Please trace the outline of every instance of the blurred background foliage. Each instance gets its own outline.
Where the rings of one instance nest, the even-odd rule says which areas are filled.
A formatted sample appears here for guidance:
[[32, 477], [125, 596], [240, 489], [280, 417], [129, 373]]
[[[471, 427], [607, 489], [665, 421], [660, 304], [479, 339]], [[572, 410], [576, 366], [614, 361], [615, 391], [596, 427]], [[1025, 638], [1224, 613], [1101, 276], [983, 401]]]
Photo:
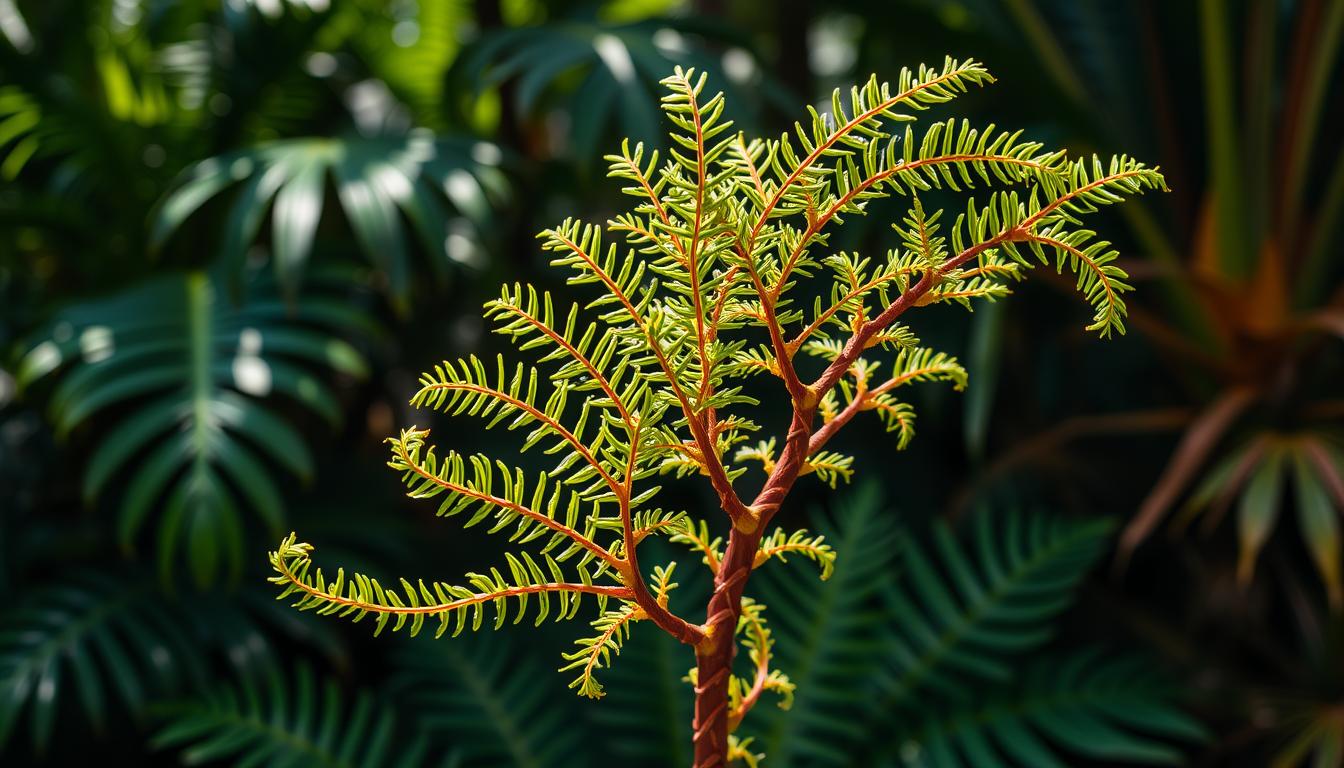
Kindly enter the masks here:
[[[931, 313], [920, 334], [962, 354], [973, 374], [966, 397], [928, 392], [919, 440], [900, 456], [876, 428], [849, 436], [869, 484], [832, 496], [815, 489], [783, 522], [818, 526], [841, 553], [833, 579], [819, 583], [805, 562], [763, 573], [757, 594], [774, 619], [782, 666], [800, 686], [792, 709], [764, 711], [747, 728], [772, 765], [1344, 765], [1344, 636], [1339, 513], [1344, 509], [1344, 87], [1344, 4], [1327, 0], [835, 0], [610, 0], [0, 0], [0, 588], [0, 757], [6, 765], [64, 765], [92, 745], [111, 764], [583, 766], [616, 756], [645, 766], [688, 763], [689, 653], [661, 634], [636, 632], [597, 705], [572, 698], [553, 674], [565, 636], [544, 632], [425, 643], [370, 642], [364, 628], [314, 621], [270, 600], [262, 554], [280, 532], [299, 526], [332, 555], [380, 578], [410, 572], [449, 577], [482, 564], [481, 543], [404, 501], [379, 444], [396, 426], [425, 420], [405, 405], [417, 372], [443, 357], [493, 349], [476, 309], [506, 279], [557, 286], [531, 236], [567, 214], [602, 220], [621, 205], [600, 158], [624, 136], [662, 145], [657, 83], [677, 63], [706, 69], [746, 132], [778, 132], [801, 103], [820, 103], [829, 89], [951, 54], [984, 60], [1001, 83], [957, 101], [957, 112], [1082, 152], [1126, 152], [1163, 167], [1173, 192], [1121, 207], [1109, 227], [1136, 282], [1131, 335], [1100, 345], [1078, 332], [1085, 310], [1045, 279], [971, 316]], [[882, 249], [897, 202], [846, 229], [836, 248]], [[464, 442], [510, 452], [508, 440], [454, 424]], [[707, 590], [709, 579], [685, 561], [682, 595]], [[676, 487], [687, 510], [711, 500]]]

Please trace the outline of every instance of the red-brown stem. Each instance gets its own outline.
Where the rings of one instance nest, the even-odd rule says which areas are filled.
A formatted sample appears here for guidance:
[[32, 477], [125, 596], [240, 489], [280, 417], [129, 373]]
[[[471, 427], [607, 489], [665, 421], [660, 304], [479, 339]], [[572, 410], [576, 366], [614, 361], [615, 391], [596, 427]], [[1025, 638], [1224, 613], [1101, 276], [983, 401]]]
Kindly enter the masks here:
[[753, 568], [765, 524], [777, 509], [798, 475], [807, 450], [814, 409], [795, 410], [784, 450], [773, 472], [752, 507], [760, 517], [760, 524], [749, 533], [733, 527], [715, 582], [715, 588], [707, 610], [707, 637], [696, 648], [697, 675], [694, 729], [694, 768], [719, 768], [726, 765], [729, 727], [728, 684], [736, 651], [735, 631], [741, 610], [741, 598], [748, 578]]
[[721, 768], [726, 765], [729, 728], [728, 684], [736, 651], [735, 631], [740, 611], [741, 599], [747, 578], [752, 568], [763, 529], [758, 528], [748, 534], [734, 527], [730, 532], [728, 546], [715, 579], [715, 587], [709, 603], [707, 627], [711, 634], [695, 648], [697, 666], [695, 711], [693, 724], [694, 768]]
[[[792, 487], [813, 445], [812, 426], [816, 410], [815, 402], [809, 406], [795, 405], [789, 432], [777, 464], [750, 508], [759, 522], [749, 533], [733, 527], [715, 581], [715, 588], [707, 608], [706, 637], [696, 647], [697, 665], [693, 768], [721, 768], [726, 765], [729, 728], [728, 685], [736, 652], [735, 631], [741, 611], [741, 598], [752, 569], [763, 532]], [[873, 336], [891, 324], [934, 286], [938, 277], [931, 270], [879, 314], [856, 331], [840, 355], [809, 388], [818, 399], [842, 378]], [[955, 268], [1001, 242], [1020, 235], [1019, 230], [1009, 230], [983, 243], [969, 248], [943, 264], [936, 272], [941, 273]], [[848, 418], [819, 429], [817, 435], [824, 443]]]

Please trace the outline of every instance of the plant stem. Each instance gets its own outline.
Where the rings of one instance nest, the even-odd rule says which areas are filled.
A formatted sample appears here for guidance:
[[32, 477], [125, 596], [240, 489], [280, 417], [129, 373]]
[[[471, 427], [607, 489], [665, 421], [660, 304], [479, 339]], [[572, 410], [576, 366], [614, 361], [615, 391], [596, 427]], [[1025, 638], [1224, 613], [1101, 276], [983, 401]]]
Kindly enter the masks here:
[[755, 557], [764, 527], [748, 533], [732, 528], [727, 549], [715, 579], [715, 589], [709, 603], [707, 626], [712, 634], [696, 648], [697, 675], [694, 723], [694, 768], [720, 768], [727, 765], [729, 712], [727, 691], [737, 644], [734, 636], [741, 609], [741, 597]]

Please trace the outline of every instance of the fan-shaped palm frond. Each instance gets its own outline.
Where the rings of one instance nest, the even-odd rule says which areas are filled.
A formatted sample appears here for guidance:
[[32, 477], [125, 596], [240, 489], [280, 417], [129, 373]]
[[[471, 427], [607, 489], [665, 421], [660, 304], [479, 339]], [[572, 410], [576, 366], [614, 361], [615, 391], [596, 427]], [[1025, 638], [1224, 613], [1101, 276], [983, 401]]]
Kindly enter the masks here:
[[73, 696], [90, 723], [101, 729], [118, 709], [139, 716], [155, 697], [178, 690], [185, 682], [195, 682], [201, 674], [199, 658], [175, 617], [154, 598], [152, 586], [142, 581], [103, 576], [82, 578], [34, 592], [28, 599], [0, 616], [0, 747], [9, 739], [27, 710], [34, 747], [41, 752], [50, 742], [64, 701]]
[[426, 639], [408, 642], [398, 657], [399, 672], [408, 700], [431, 732], [441, 734], [460, 749], [465, 767], [557, 768], [591, 764], [586, 757], [591, 746], [582, 739], [583, 730], [573, 720], [577, 717], [554, 699], [555, 687], [537, 683], [546, 676], [524, 652], [512, 650], [500, 637], [483, 642], [461, 639], [452, 643], [435, 643]]
[[221, 688], [205, 695], [160, 708], [166, 723], [151, 740], [154, 748], [179, 750], [186, 765], [230, 759], [234, 765], [315, 766], [334, 768], [413, 768], [435, 764], [425, 738], [406, 727], [408, 718], [366, 692], [354, 695], [352, 704], [334, 680], [318, 684], [309, 666], [299, 665], [292, 683], [282, 674], [273, 670], [261, 687], [246, 678], [236, 687]]
[[[677, 18], [658, 18], [626, 23], [612, 23], [583, 18], [574, 18], [537, 26], [498, 29], [484, 35], [465, 50], [455, 66], [455, 76], [479, 89], [511, 80], [516, 83], [515, 98], [522, 113], [534, 112], [543, 96], [560, 93], [565, 113], [573, 117], [570, 129], [573, 157], [580, 159], [594, 156], [604, 136], [621, 135], [655, 146], [667, 144], [658, 109], [659, 83], [677, 64], [716, 74], [716, 81], [728, 84], [738, 114], [748, 101], [747, 81], [725, 77], [721, 61], [697, 41], [706, 35], [717, 37], [716, 43], [733, 42], [723, 30]], [[748, 66], [746, 76], [759, 85], [760, 69]], [[752, 62], [749, 54], [741, 61]]]
[[323, 211], [329, 176], [353, 236], [372, 263], [386, 274], [393, 295], [404, 303], [412, 286], [412, 267], [406, 241], [406, 221], [429, 255], [429, 265], [442, 280], [453, 264], [475, 265], [484, 259], [483, 237], [493, 230], [493, 209], [507, 193], [499, 148], [486, 142], [440, 137], [416, 130], [405, 137], [295, 139], [272, 142], [202, 161], [187, 170], [161, 203], [153, 224], [152, 244], [159, 246], [206, 203], [238, 184], [221, 240], [219, 256], [224, 269], [241, 272], [248, 249], [257, 237], [269, 210], [272, 224], [271, 261], [280, 284], [292, 290], [309, 259]]
[[1181, 764], [1181, 752], [1174, 743], [1202, 740], [1205, 731], [1172, 703], [1173, 689], [1143, 660], [1083, 651], [1060, 658], [1040, 659], [1022, 672], [1018, 681], [986, 691], [951, 708], [922, 705], [920, 711], [889, 723], [894, 733], [872, 764], [881, 766], [916, 765], [944, 768], [994, 768], [1014, 765], [1055, 768], [1077, 763], [1064, 755], [1100, 760], [1172, 765]]
[[362, 356], [341, 337], [372, 331], [369, 319], [341, 295], [352, 287], [347, 278], [317, 280], [308, 295], [292, 305], [283, 301], [272, 282], [259, 275], [247, 282], [244, 305], [229, 303], [215, 278], [200, 272], [159, 278], [105, 299], [77, 304], [58, 314], [28, 350], [16, 372], [20, 386], [30, 387], [40, 379], [55, 379], [46, 403], [59, 435], [93, 422], [114, 406], [131, 407], [130, 415], [109, 426], [97, 419], [97, 443], [84, 475], [84, 497], [92, 503], [120, 477], [128, 478], [119, 506], [118, 529], [122, 544], [129, 547], [154, 509], [162, 509], [158, 547], [164, 569], [184, 543], [197, 582], [210, 582], [221, 565], [235, 571], [242, 559], [241, 508], [255, 512], [273, 531], [283, 527], [282, 489], [265, 465], [274, 464], [304, 479], [312, 474], [312, 460], [297, 428], [262, 404], [262, 399], [278, 394], [334, 424], [341, 419], [341, 405], [322, 377], [337, 373], [361, 378], [367, 370]]
[[[882, 614], [873, 609], [872, 600], [893, 576], [897, 549], [896, 528], [892, 515], [884, 506], [874, 485], [863, 485], [841, 505], [834, 522], [818, 515], [815, 526], [835, 548], [835, 567], [829, 578], [821, 581], [811, 563], [763, 564], [758, 594], [767, 605], [782, 607], [771, 615], [775, 626], [776, 656], [774, 665], [788, 674], [797, 688], [791, 708], [784, 710], [771, 708], [753, 732], [759, 734], [755, 745], [777, 766], [848, 763], [843, 756], [837, 761], [836, 743], [859, 738], [862, 719], [867, 707], [858, 692], [872, 689], [875, 658], [879, 655]], [[804, 610], [782, 609], [787, 605], [806, 606]]]
[[935, 525], [933, 542], [937, 556], [919, 546], [907, 545], [904, 560], [907, 577], [883, 594], [889, 616], [895, 617], [886, 638], [892, 664], [880, 686], [885, 693], [880, 718], [926, 706], [931, 696], [969, 699], [985, 682], [1010, 680], [1015, 673], [1014, 660], [1049, 639], [1052, 619], [1071, 603], [1073, 590], [1105, 550], [1112, 523], [1106, 519], [1074, 523], [1037, 514], [994, 514], [981, 512], [973, 524], [971, 546], [961, 545], [945, 524]]

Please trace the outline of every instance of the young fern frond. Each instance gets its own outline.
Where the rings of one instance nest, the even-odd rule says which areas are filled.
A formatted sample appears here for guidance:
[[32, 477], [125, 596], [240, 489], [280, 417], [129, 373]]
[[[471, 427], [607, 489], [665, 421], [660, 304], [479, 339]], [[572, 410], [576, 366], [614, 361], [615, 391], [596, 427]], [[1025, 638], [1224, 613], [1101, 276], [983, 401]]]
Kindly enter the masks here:
[[712, 571], [716, 573], [723, 556], [722, 548], [724, 543], [722, 537], [712, 536], [709, 531], [707, 522], [703, 520], [697, 521], [687, 518], [682, 521], [681, 527], [672, 536], [670, 540], [675, 543], [685, 544], [701, 554], [703, 563]]
[[848, 482], [852, 477], [853, 457], [832, 451], [819, 451], [808, 456], [799, 471], [800, 476], [813, 474], [820, 480], [835, 489], [840, 481]]
[[773, 533], [762, 539], [754, 560], [753, 568], [759, 568], [771, 559], [777, 559], [784, 563], [792, 553], [813, 561], [820, 567], [820, 579], [825, 580], [829, 579], [834, 571], [836, 556], [835, 550], [826, 543], [823, 535], [809, 536], [805, 530], [798, 530], [786, 535], [782, 529], [776, 529]]
[[537, 595], [535, 624], [541, 625], [551, 613], [551, 596], [558, 597], [557, 622], [575, 617], [584, 594], [596, 595], [600, 610], [609, 598], [631, 598], [629, 588], [594, 584], [592, 574], [581, 566], [575, 569], [581, 581], [567, 581], [556, 559], [542, 554], [542, 565], [528, 554], [505, 554], [511, 579], [493, 567], [488, 574], [468, 573], [469, 586], [456, 586], [444, 583], [400, 580], [400, 589], [383, 587], [378, 580], [357, 573], [347, 574], [341, 568], [329, 583], [320, 568], [312, 569], [310, 544], [298, 542], [291, 533], [269, 557], [275, 574], [269, 580], [283, 588], [278, 600], [297, 595], [293, 605], [300, 610], [314, 610], [318, 614], [353, 618], [354, 623], [373, 614], [377, 636], [391, 623], [393, 633], [408, 626], [411, 637], [420, 633], [427, 619], [437, 619], [436, 639], [450, 630], [455, 637], [468, 627], [478, 631], [491, 613], [496, 630], [510, 619], [510, 602], [514, 601], [513, 624], [525, 618], [530, 596]]
[[730, 721], [740, 721], [741, 717], [765, 691], [773, 692], [779, 696], [778, 707], [784, 710], [791, 708], [794, 697], [795, 687], [786, 675], [771, 666], [774, 643], [771, 631], [764, 616], [765, 605], [745, 597], [737, 627], [737, 633], [755, 672], [751, 680], [735, 676], [729, 681], [729, 707], [736, 712], [736, 716], [730, 715]]
[[894, 362], [891, 378], [879, 385], [876, 389], [883, 392], [912, 383], [921, 382], [950, 382], [956, 391], [961, 391], [967, 386], [968, 374], [955, 357], [927, 348], [907, 348], [899, 351]]
[[[580, 695], [595, 699], [604, 697], [604, 687], [593, 677], [596, 671], [609, 667], [613, 657], [619, 655], [624, 644], [629, 639], [633, 623], [648, 619], [648, 614], [635, 602], [625, 602], [619, 609], [606, 611], [591, 623], [597, 632], [596, 636], [575, 640], [580, 649], [562, 656], [569, 664], [559, 669], [563, 672], [575, 669], [580, 669], [580, 675], [569, 684], [570, 689], [576, 689]], [[679, 586], [671, 580], [676, 565], [674, 561], [668, 565], [656, 567], [653, 574], [654, 598], [661, 604], [665, 604], [669, 592]]]
[[591, 399], [584, 399], [572, 430], [564, 425], [564, 414], [571, 387], [566, 381], [556, 382], [540, 405], [539, 370], [518, 364], [510, 374], [501, 355], [497, 359], [493, 378], [479, 358], [472, 356], [455, 365], [446, 362], [421, 378], [421, 387], [411, 399], [412, 405], [426, 407], [452, 415], [466, 414], [486, 419], [489, 428], [509, 419], [506, 429], [533, 426], [523, 442], [522, 451], [550, 438], [552, 442], [542, 450], [548, 454], [559, 454], [561, 458], [551, 474], [565, 477], [568, 484], [588, 484], [581, 495], [592, 500], [613, 500], [621, 487], [617, 479], [630, 455], [630, 445], [614, 433], [607, 422], [599, 418], [593, 434], [585, 434], [593, 408]]
[[579, 646], [578, 650], [562, 655], [568, 664], [559, 668], [561, 672], [579, 669], [580, 675], [568, 684], [571, 689], [576, 689], [579, 695], [589, 698], [603, 698], [604, 689], [594, 676], [594, 672], [609, 666], [613, 656], [619, 655], [622, 645], [629, 637], [632, 624], [646, 618], [639, 606], [632, 602], [625, 602], [620, 608], [607, 611], [592, 622], [592, 626], [598, 634], [592, 637], [578, 639], [574, 643]]
[[[451, 452], [440, 462], [433, 447], [424, 448], [428, 430], [403, 429], [399, 438], [388, 438], [392, 449], [388, 466], [401, 472], [411, 498], [434, 498], [443, 495], [437, 514], [444, 517], [471, 513], [462, 527], [469, 528], [493, 516], [495, 523], [488, 529], [491, 534], [512, 528], [508, 541], [523, 543], [545, 538], [540, 552], [545, 553], [564, 545], [556, 559], [562, 561], [580, 553], [582, 566], [597, 558], [600, 568], [617, 563], [615, 556], [595, 542], [594, 534], [603, 524], [600, 505], [550, 479], [543, 471], [530, 487], [522, 472], [479, 455], [467, 457]], [[501, 488], [496, 492], [496, 470]]]

